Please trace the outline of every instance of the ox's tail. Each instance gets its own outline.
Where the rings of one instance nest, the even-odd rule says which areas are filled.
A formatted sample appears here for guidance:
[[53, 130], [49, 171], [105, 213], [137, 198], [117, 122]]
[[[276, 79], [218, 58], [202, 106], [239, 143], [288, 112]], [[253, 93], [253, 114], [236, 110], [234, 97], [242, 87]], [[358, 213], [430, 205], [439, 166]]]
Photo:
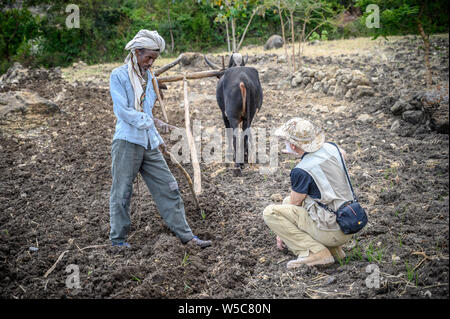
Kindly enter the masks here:
[[[247, 107], [246, 103], [247, 99], [247, 91], [244, 82], [240, 82], [240, 85], [239, 83], [242, 99], [242, 105], [241, 118], [242, 120], [245, 116], [247, 112]], [[247, 115], [247, 119], [249, 119], [248, 117], [248, 113]]]

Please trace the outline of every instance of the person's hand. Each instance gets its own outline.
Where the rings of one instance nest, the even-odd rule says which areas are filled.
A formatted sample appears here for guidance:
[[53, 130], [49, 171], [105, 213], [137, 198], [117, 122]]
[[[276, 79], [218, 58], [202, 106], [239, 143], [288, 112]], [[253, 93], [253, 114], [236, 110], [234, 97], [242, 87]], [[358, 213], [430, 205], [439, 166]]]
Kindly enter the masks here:
[[156, 118], [154, 118], [155, 126], [160, 129], [162, 133], [168, 133], [173, 130], [177, 128], [177, 127], [166, 123]]
[[276, 237], [277, 245], [278, 249], [283, 250], [286, 246], [279, 236]]

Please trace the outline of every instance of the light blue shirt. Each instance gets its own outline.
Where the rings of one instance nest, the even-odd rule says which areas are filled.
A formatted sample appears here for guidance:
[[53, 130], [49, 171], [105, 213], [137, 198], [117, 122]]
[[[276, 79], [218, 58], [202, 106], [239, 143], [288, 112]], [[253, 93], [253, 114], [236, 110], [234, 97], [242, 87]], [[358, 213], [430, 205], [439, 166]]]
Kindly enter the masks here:
[[152, 77], [149, 71], [147, 71], [148, 77], [145, 99], [143, 103], [143, 112], [136, 111], [134, 103], [134, 92], [128, 74], [128, 66], [125, 64], [112, 71], [110, 78], [110, 93], [112, 98], [114, 113], [117, 119], [113, 140], [119, 139], [128, 141], [128, 142], [140, 145], [147, 149], [148, 145], [153, 149], [164, 143], [154, 124], [152, 111], [157, 97], [152, 84]]

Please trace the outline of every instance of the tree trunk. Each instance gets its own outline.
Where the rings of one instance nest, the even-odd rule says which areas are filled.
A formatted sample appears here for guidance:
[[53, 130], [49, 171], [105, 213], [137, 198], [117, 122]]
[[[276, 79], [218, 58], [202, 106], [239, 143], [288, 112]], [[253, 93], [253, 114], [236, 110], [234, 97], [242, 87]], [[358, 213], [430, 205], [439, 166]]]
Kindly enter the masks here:
[[237, 51], [239, 52], [241, 46], [244, 39], [249, 26], [250, 25], [252, 20], [254, 16], [258, 10], [260, 8], [256, 7], [258, 8], [255, 8], [253, 12], [245, 29], [241, 37], [241, 39], [237, 47]]
[[[171, 40], [171, 52], [173, 52], [174, 48], [174, 40], [173, 36], [172, 27], [170, 16], [170, 5], [168, 5], [168, 10], [167, 8], [168, 15], [169, 29]], [[167, 3], [170, 4], [170, 1]]]
[[232, 30], [232, 46], [233, 52], [236, 52], [236, 44], [235, 27], [235, 19], [233, 16], [231, 19], [232, 24], [231, 22]]
[[292, 43], [292, 58], [293, 72], [294, 74], [296, 70], [295, 55], [295, 40], [294, 25], [293, 10], [291, 11], [290, 12], [291, 25]]
[[228, 52], [232, 51], [231, 50], [230, 45], [229, 30], [228, 25], [228, 20], [225, 21], [226, 28], [227, 44], [228, 48]]
[[302, 30], [299, 41], [299, 68], [303, 67], [302, 66], [302, 60], [303, 46], [305, 38], [306, 21], [304, 21], [303, 25]]
[[282, 10], [280, 5], [278, 8], [278, 9], [281, 25], [282, 36], [283, 40], [283, 44], [285, 51], [286, 59], [288, 59], [287, 45], [285, 36], [284, 23], [282, 15]]

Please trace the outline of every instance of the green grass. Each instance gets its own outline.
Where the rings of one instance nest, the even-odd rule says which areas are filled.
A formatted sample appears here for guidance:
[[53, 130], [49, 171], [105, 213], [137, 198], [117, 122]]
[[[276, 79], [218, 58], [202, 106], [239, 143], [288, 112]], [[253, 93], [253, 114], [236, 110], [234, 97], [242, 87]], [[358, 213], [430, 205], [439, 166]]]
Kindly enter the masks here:
[[188, 282], [185, 281], [183, 282], [184, 286], [184, 292], [185, 292], [189, 289], [193, 290], [192, 289], [191, 287], [190, 287]]
[[201, 211], [201, 216], [204, 221], [206, 218], [206, 214], [202, 208]]
[[182, 265], [183, 267], [187, 265], [189, 263], [188, 259], [189, 257], [189, 253], [185, 252], [183, 259], [181, 263], [181, 267]]
[[418, 275], [414, 268], [409, 265], [408, 261], [405, 261], [406, 270], [407, 274], [407, 280], [412, 283], [415, 283], [416, 287], [418, 284]]
[[371, 242], [365, 252], [365, 253], [367, 260], [372, 263], [372, 262], [376, 262], [380, 263], [382, 259], [383, 255], [383, 248], [376, 248]]

